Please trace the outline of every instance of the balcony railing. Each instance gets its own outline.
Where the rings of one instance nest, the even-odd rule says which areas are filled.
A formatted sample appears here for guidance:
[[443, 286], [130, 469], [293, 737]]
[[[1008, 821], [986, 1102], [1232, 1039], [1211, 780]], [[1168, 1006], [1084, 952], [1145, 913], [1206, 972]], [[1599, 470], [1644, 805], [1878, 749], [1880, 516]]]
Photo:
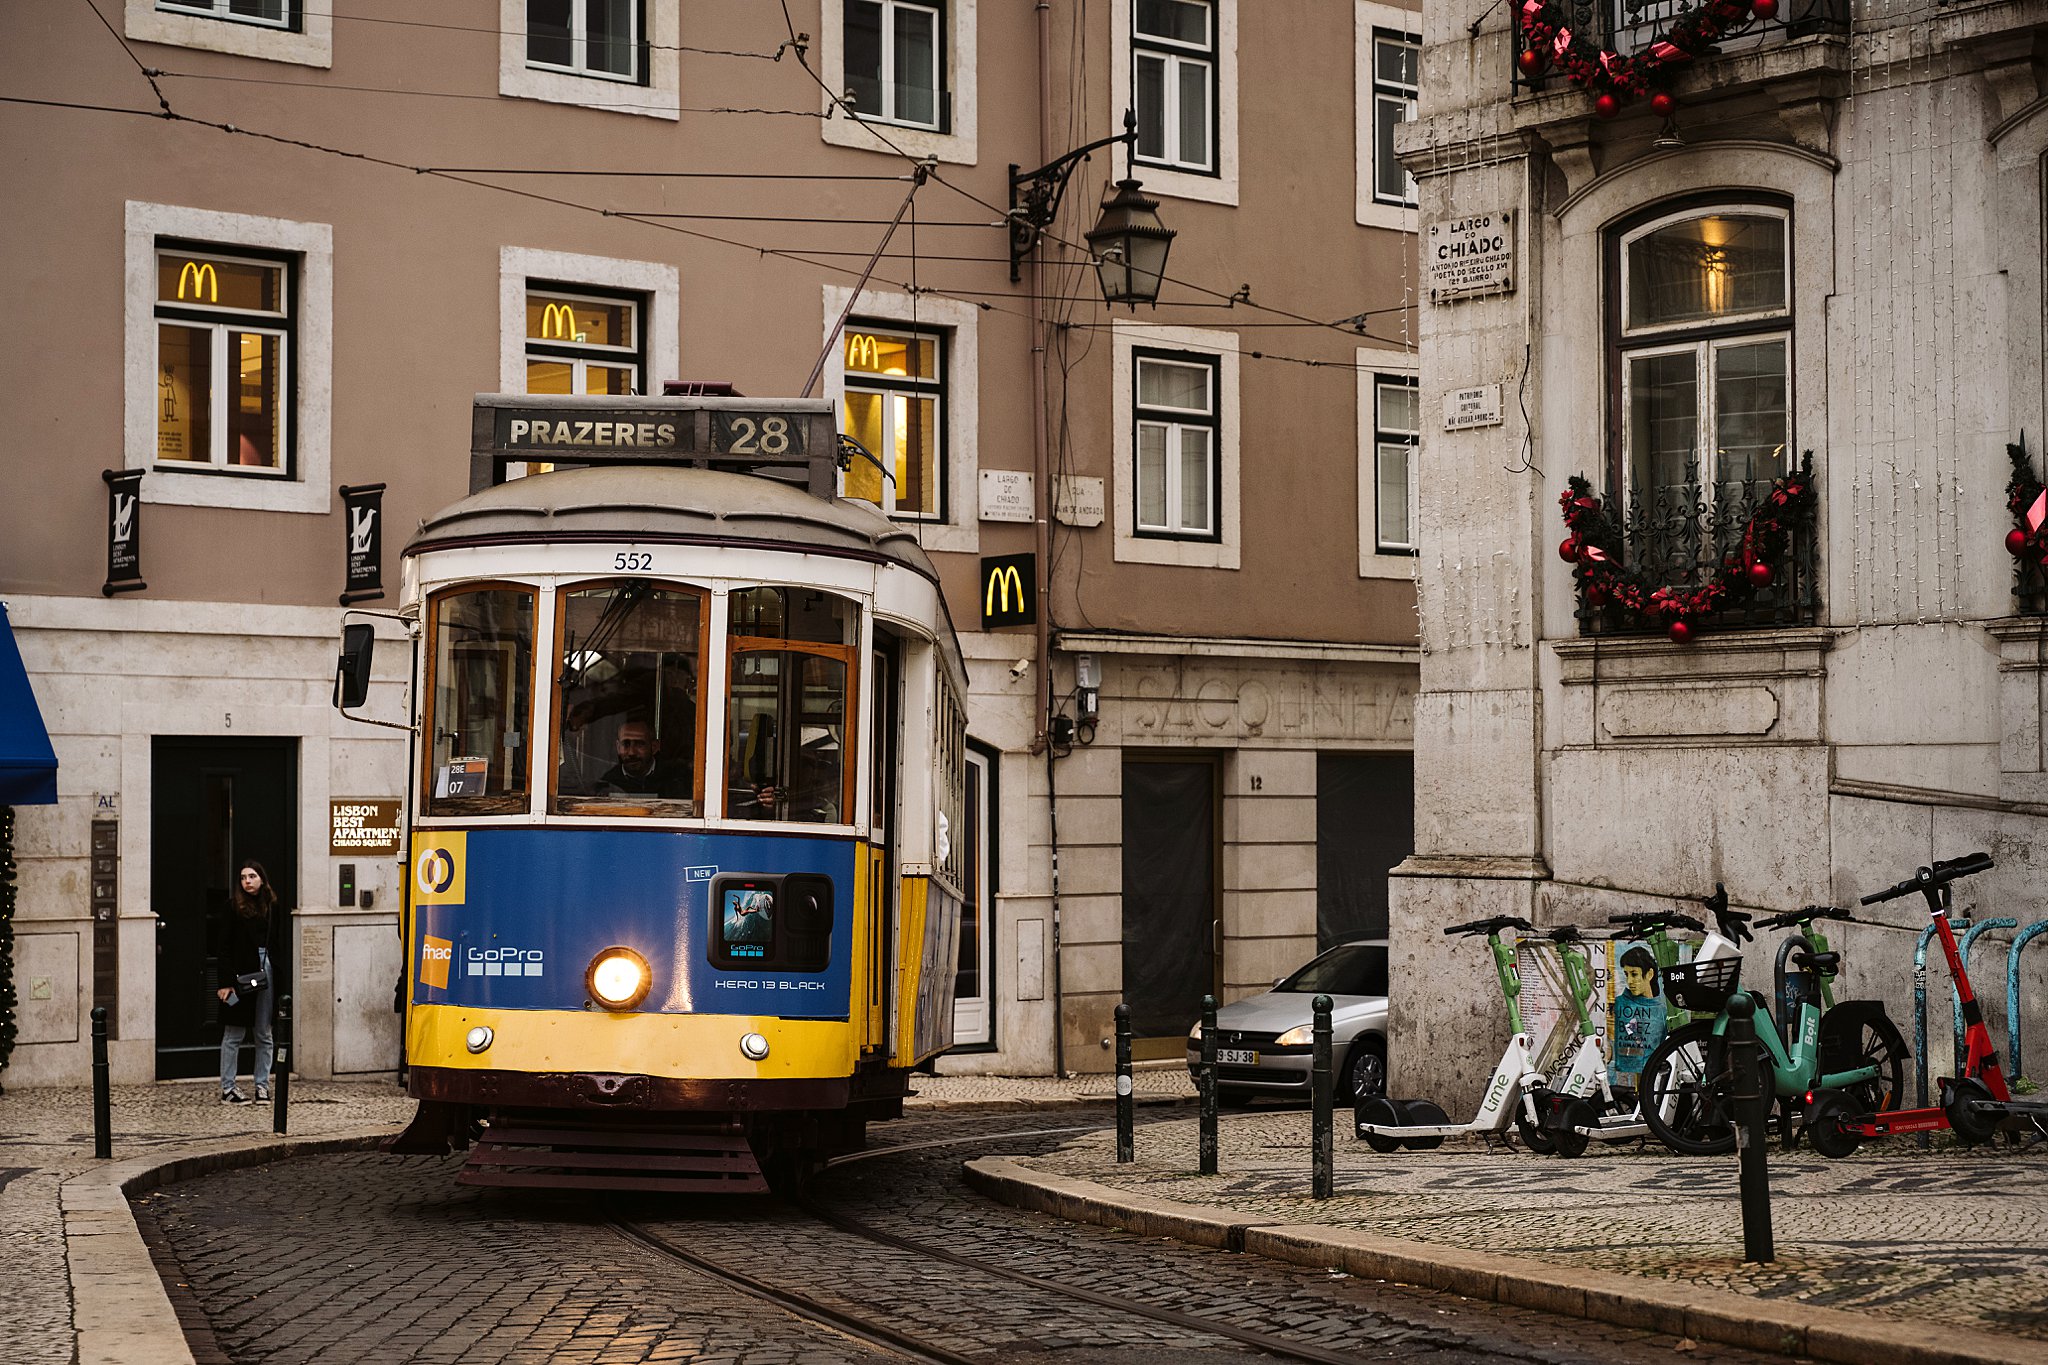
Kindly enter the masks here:
[[[1648, 498], [1632, 496], [1618, 528], [1604, 513], [1583, 525], [1585, 538], [1617, 566], [1627, 586], [1620, 593], [1600, 587], [1584, 562], [1574, 573], [1581, 635], [1656, 633], [1668, 630], [1674, 618], [1707, 630], [1750, 629], [1812, 625], [1820, 616], [1815, 483], [1810, 453], [1797, 471], [1783, 478], [1702, 485], [1695, 464], [1688, 465], [1682, 484], [1664, 486]], [[1632, 599], [1666, 596], [1684, 601], [1712, 596], [1712, 608], [1675, 615], [1632, 605]]]
[[[1699, 8], [1699, 0], [1557, 0], [1573, 33], [1591, 35], [1602, 47], [1624, 56], [1634, 56], [1665, 37], [1674, 22]], [[1769, 20], [1752, 17], [1727, 31], [1715, 48], [1723, 55], [1788, 43], [1820, 33], [1847, 33], [1850, 0], [1780, 0], [1777, 12]], [[1565, 78], [1549, 65], [1533, 75], [1523, 72], [1515, 62], [1521, 43], [1509, 43], [1509, 59], [1516, 95], [1563, 86]]]

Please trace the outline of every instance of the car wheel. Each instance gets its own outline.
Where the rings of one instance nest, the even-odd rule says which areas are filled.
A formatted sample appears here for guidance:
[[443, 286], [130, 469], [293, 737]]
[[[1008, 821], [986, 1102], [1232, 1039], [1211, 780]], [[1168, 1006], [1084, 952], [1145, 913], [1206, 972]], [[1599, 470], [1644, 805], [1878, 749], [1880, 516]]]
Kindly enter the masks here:
[[1384, 1043], [1376, 1038], [1361, 1038], [1354, 1043], [1348, 1055], [1343, 1074], [1343, 1094], [1340, 1098], [1355, 1102], [1386, 1093], [1387, 1070]]

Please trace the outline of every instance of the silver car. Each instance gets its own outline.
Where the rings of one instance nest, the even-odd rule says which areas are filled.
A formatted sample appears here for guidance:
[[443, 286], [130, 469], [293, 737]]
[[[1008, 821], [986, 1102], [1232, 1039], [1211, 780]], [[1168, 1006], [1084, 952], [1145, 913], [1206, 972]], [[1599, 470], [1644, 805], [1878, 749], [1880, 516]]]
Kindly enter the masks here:
[[[1261, 1096], [1305, 1102], [1310, 1098], [1312, 1054], [1313, 999], [1321, 993], [1331, 996], [1335, 1101], [1341, 1105], [1384, 1093], [1386, 1081], [1388, 951], [1385, 939], [1349, 941], [1332, 947], [1265, 992], [1219, 1008], [1216, 1043], [1218, 1102], [1242, 1106]], [[1202, 1039], [1199, 1021], [1187, 1037], [1189, 1068], [1199, 1081]]]

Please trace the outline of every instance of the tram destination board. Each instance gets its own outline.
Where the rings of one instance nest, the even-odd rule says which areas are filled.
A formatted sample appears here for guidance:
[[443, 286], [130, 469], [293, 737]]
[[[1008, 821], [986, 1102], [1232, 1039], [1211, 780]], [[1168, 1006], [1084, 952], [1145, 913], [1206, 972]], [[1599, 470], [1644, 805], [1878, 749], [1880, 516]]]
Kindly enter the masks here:
[[820, 496], [832, 497], [837, 446], [836, 416], [830, 400], [711, 397], [562, 397], [479, 393], [473, 410], [471, 490], [476, 491], [503, 479], [506, 464], [517, 461], [581, 466], [614, 464], [679, 465], [762, 473], [805, 486]]

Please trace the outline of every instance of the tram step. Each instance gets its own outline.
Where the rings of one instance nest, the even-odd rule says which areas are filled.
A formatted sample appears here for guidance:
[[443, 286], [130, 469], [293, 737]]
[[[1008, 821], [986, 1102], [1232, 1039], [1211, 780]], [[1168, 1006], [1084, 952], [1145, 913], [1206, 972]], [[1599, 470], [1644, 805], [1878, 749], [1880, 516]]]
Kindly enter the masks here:
[[744, 1135], [736, 1131], [678, 1132], [609, 1125], [520, 1124], [493, 1120], [473, 1145], [457, 1183], [471, 1186], [702, 1193], [759, 1193], [768, 1187]]

